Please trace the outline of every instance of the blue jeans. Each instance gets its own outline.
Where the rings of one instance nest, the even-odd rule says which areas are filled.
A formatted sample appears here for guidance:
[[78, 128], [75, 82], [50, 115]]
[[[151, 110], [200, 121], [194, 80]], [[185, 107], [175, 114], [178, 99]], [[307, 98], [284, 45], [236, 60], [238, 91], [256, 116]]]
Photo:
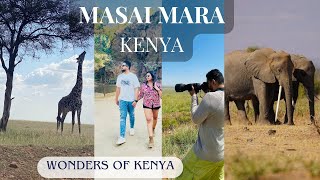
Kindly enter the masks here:
[[119, 101], [120, 115], [120, 136], [124, 138], [125, 137], [126, 127], [126, 121], [127, 113], [129, 113], [130, 121], [130, 128], [134, 128], [135, 117], [134, 114], [134, 107], [132, 105], [133, 101], [125, 101], [121, 100]]

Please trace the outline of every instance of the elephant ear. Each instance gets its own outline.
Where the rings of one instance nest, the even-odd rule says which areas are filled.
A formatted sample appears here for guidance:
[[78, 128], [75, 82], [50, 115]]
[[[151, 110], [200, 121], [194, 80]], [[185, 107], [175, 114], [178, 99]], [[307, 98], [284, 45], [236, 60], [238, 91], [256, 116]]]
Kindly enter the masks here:
[[251, 75], [260, 80], [266, 83], [275, 83], [276, 81], [276, 79], [270, 67], [270, 61], [271, 59], [264, 53], [258, 51], [254, 51], [256, 52], [251, 53], [249, 57], [245, 60], [245, 64], [246, 68]]

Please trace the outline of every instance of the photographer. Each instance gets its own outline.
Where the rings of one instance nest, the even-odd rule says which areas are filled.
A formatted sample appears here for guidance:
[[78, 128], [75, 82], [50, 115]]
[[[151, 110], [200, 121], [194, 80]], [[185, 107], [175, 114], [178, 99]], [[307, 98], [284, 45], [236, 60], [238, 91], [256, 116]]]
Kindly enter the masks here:
[[224, 179], [224, 104], [224, 79], [222, 74], [219, 70], [215, 69], [208, 72], [206, 75], [209, 91], [203, 98], [200, 104], [198, 106], [198, 98], [193, 87], [189, 92], [191, 96], [191, 107], [192, 121], [199, 126], [199, 128], [197, 140], [193, 147], [183, 159], [183, 163], [184, 169], [182, 174], [176, 179], [195, 179], [193, 178], [202, 179]]

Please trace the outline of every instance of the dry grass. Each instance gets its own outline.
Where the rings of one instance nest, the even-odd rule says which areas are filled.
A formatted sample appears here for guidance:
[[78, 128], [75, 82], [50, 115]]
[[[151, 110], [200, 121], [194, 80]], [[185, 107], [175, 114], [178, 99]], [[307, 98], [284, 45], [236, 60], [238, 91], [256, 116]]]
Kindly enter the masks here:
[[78, 127], [76, 123], [73, 135], [71, 132], [71, 124], [65, 123], [64, 126], [64, 131], [61, 136], [61, 133], [56, 131], [56, 123], [41, 122], [29, 121], [21, 121], [11, 120], [8, 124], [7, 133], [0, 133], [0, 145], [18, 146], [25, 145], [31, 145], [53, 147], [58, 147], [56, 146], [65, 147], [79, 147], [89, 145], [93, 145], [94, 141], [94, 129], [93, 125], [81, 125], [81, 136], [78, 132]]
[[[300, 98], [297, 103], [294, 118], [295, 126], [280, 125], [274, 126], [225, 126], [225, 165], [226, 179], [313, 179], [320, 179], [320, 158], [319, 154], [320, 140], [320, 136], [317, 129], [314, 125], [310, 125], [308, 102], [306, 98]], [[231, 120], [235, 121], [239, 120], [235, 106], [231, 102]], [[279, 119], [283, 120], [285, 112], [285, 103], [281, 102], [279, 115]], [[253, 121], [253, 110], [251, 107], [248, 116], [250, 121]], [[315, 108], [316, 110], [320, 108], [320, 102], [317, 100]], [[276, 130], [275, 134], [269, 135], [269, 130]], [[319, 117], [317, 113], [315, 117]]]
[[[51, 156], [94, 156], [94, 125], [81, 125], [82, 134], [80, 136], [77, 130], [77, 123], [75, 126], [75, 130], [74, 134], [71, 134], [71, 124], [65, 124], [63, 135], [56, 131], [56, 123], [25, 121], [16, 121], [10, 120], [8, 124], [8, 128], [6, 133], [0, 133], [0, 179], [42, 179], [37, 171], [37, 163], [41, 158]], [[17, 168], [9, 167], [12, 162], [17, 163]]]

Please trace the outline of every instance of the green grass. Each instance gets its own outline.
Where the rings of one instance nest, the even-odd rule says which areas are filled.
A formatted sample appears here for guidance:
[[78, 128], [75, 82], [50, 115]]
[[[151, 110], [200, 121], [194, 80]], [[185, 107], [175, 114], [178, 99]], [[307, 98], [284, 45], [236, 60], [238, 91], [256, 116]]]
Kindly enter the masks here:
[[196, 127], [191, 125], [183, 125], [178, 128], [174, 131], [163, 134], [163, 145], [162, 150], [163, 152], [163, 156], [173, 156], [177, 157], [181, 159], [186, 155], [188, 151], [196, 141], [197, 133]]
[[191, 119], [190, 108], [191, 104], [191, 100], [190, 96], [188, 92], [181, 92], [179, 93], [175, 92], [173, 88], [164, 88], [163, 91], [163, 95], [162, 99], [163, 107], [162, 111], [163, 115], [163, 131], [172, 130], [176, 128], [182, 124], [188, 124], [192, 123]]
[[197, 136], [197, 126], [192, 123], [190, 111], [191, 101], [190, 94], [189, 96], [188, 92], [184, 92], [176, 93], [173, 88], [164, 88], [163, 90], [162, 105], [163, 103], [162, 116], [163, 138], [163, 147], [162, 145], [163, 156], [175, 156], [179, 158], [183, 158], [191, 147], [192, 147], [196, 140]]
[[78, 126], [79, 125], [75, 124], [74, 134], [71, 134], [71, 124], [64, 124], [64, 131], [61, 136], [61, 133], [56, 131], [56, 123], [41, 122], [29, 121], [22, 121], [10, 120], [8, 123], [7, 132], [3, 133], [4, 132], [0, 133], [0, 145], [35, 145], [39, 146], [62, 147], [78, 147], [88, 145], [94, 145], [94, 129], [93, 125], [81, 125], [81, 135], [79, 135], [78, 130]]

